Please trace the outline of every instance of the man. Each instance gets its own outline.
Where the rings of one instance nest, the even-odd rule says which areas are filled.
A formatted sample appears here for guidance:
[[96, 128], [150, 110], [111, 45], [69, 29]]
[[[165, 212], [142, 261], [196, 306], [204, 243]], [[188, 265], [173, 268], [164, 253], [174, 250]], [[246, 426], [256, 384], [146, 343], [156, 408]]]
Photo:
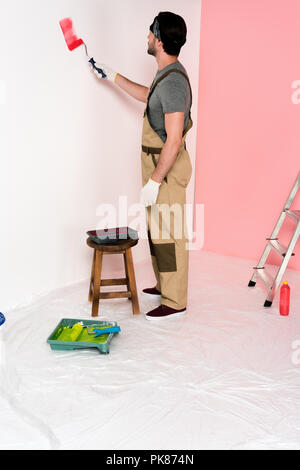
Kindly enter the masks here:
[[143, 289], [146, 295], [161, 297], [161, 305], [145, 315], [147, 320], [161, 320], [180, 316], [186, 313], [188, 277], [188, 258], [187, 241], [185, 233], [184, 208], [186, 198], [185, 191], [190, 179], [192, 170], [189, 155], [186, 149], [185, 140], [187, 132], [192, 126], [190, 111], [192, 103], [192, 93], [188, 77], [184, 68], [178, 60], [181, 47], [185, 44], [187, 29], [183, 18], [171, 12], [160, 12], [151, 25], [148, 37], [148, 54], [153, 55], [157, 61], [158, 71], [150, 88], [135, 83], [103, 64], [97, 64], [91, 59], [92, 66], [96, 74], [113, 82], [134, 98], [147, 104], [144, 117], [142, 140], [142, 168], [143, 188], [141, 192], [141, 201], [147, 208], [147, 221], [150, 249], [153, 267], [157, 283], [155, 287]]

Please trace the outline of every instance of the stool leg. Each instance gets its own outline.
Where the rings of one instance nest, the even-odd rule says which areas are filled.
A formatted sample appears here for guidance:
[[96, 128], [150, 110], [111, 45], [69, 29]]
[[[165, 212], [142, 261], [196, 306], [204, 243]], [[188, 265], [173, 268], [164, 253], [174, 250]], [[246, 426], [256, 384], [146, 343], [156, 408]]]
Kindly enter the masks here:
[[101, 275], [102, 263], [103, 252], [99, 250], [94, 250], [96, 251], [95, 258], [94, 280], [93, 281], [93, 294], [92, 313], [92, 317], [98, 316], [100, 294]]
[[[126, 278], [127, 291], [129, 292], [130, 290], [129, 280], [128, 273], [127, 261], [126, 259], [125, 252], [123, 255], [125, 268]], [[130, 300], [129, 298], [128, 300]]]
[[94, 280], [95, 264], [96, 250], [94, 250], [93, 257], [92, 267], [91, 274], [90, 283], [88, 299], [91, 302], [93, 298], [93, 282]]
[[129, 248], [125, 250], [125, 255], [128, 273], [128, 277], [131, 294], [132, 304], [133, 314], [138, 314], [140, 313], [138, 297], [137, 292], [135, 276], [131, 248]]

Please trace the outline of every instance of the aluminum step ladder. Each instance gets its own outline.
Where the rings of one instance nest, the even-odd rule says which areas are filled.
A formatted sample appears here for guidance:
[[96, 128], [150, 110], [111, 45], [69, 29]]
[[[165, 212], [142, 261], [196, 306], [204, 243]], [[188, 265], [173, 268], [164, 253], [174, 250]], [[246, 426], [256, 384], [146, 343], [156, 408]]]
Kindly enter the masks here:
[[[261, 279], [268, 289], [268, 294], [263, 307], [271, 307], [276, 292], [279, 286], [290, 259], [294, 255], [293, 251], [300, 235], [300, 210], [291, 210], [290, 208], [297, 193], [300, 187], [300, 171], [279, 217], [277, 221], [270, 237], [266, 239], [267, 243], [259, 261], [256, 267], [254, 267], [254, 273], [248, 284], [249, 287], [254, 287], [256, 284], [257, 278]], [[287, 247], [282, 244], [278, 239], [278, 235], [286, 216], [293, 220], [296, 224], [295, 230]], [[272, 248], [283, 259], [274, 278], [266, 271], [265, 264]]]

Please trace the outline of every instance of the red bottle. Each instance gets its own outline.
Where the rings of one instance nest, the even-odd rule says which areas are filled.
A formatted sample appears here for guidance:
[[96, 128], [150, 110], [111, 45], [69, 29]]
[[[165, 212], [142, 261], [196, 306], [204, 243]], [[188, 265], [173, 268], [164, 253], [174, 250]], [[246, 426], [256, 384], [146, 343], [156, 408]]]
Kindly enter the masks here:
[[289, 314], [290, 300], [290, 288], [287, 281], [284, 281], [282, 287], [281, 285], [280, 294], [280, 315], [286, 316]]

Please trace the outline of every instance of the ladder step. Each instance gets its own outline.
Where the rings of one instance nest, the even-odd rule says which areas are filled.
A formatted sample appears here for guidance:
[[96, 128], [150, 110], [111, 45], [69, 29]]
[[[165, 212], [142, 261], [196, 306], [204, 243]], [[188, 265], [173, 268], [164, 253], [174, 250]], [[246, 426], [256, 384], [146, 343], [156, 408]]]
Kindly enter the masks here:
[[[285, 257], [286, 253], [288, 248], [280, 242], [279, 241], [274, 239], [274, 240], [267, 239], [268, 241], [269, 246], [271, 246], [271, 248], [279, 254], [279, 256]], [[296, 253], [292, 253], [291, 256], [294, 256], [295, 254]]]
[[285, 210], [285, 212], [290, 218], [296, 222], [299, 222], [300, 220], [300, 210]]
[[274, 280], [271, 275], [267, 272], [265, 268], [255, 268], [259, 277], [264, 283], [267, 287], [269, 289], [272, 287]]

